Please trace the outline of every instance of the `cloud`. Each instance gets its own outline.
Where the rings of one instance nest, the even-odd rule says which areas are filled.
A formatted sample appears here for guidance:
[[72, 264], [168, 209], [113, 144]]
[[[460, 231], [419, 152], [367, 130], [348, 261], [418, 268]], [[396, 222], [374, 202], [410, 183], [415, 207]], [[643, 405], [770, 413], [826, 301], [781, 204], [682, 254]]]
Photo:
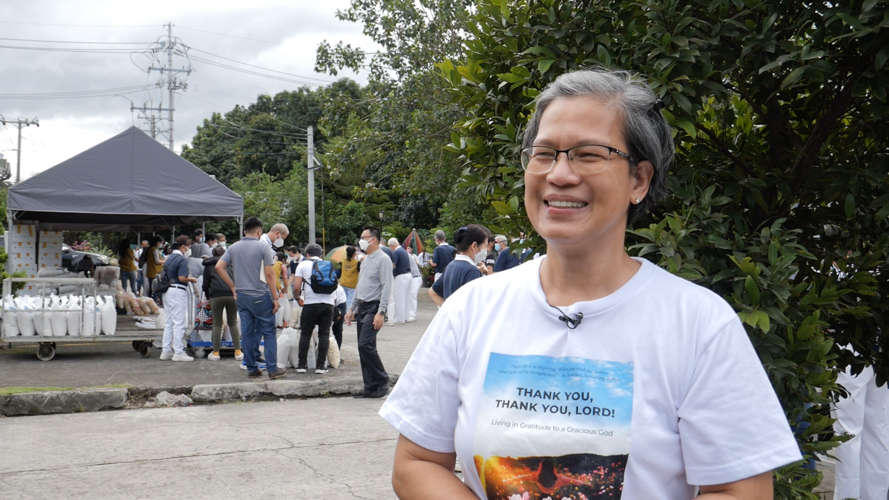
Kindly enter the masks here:
[[[151, 47], [150, 42], [167, 40], [164, 25], [172, 20], [174, 36], [190, 48], [191, 61], [181, 56], [174, 57], [174, 68], [192, 66], [191, 75], [179, 75], [189, 87], [175, 97], [175, 142], [177, 151], [192, 138], [198, 125], [213, 112], [227, 112], [237, 104], [247, 105], [258, 96], [336, 80], [333, 76], [314, 74], [315, 50], [322, 39], [334, 43], [340, 40], [371, 50], [378, 48], [361, 33], [362, 26], [337, 20], [335, 10], [348, 8], [349, 0], [333, 0], [324, 2], [283, 0], [225, 1], [214, 0], [162, 1], [149, 4], [103, 0], [72, 2], [3, 2], [0, 6], [0, 27], [4, 38], [39, 40], [105, 42], [101, 44], [76, 44], [0, 41], [0, 45], [102, 49], [133, 48], [133, 53], [56, 52], [0, 48], [4, 64], [4, 78], [0, 94], [41, 94], [128, 89], [96, 97], [56, 99], [12, 99], [0, 96], [0, 113], [7, 117], [39, 118], [41, 126], [22, 129], [22, 179], [51, 167], [116, 134], [133, 124], [142, 126], [147, 123], [129, 110], [132, 103], [167, 107], [167, 89], [155, 86], [162, 76], [157, 72], [146, 73], [148, 66], [159, 66], [167, 59], [155, 60], [153, 54], [138, 53]], [[197, 59], [263, 72], [216, 56], [296, 75], [277, 75], [300, 83], [278, 81], [221, 68]], [[17, 128], [0, 126], [0, 152], [14, 165]], [[366, 77], [347, 73], [338, 76], [348, 76], [364, 84]], [[115, 45], [107, 42], [141, 42], [137, 45]]]

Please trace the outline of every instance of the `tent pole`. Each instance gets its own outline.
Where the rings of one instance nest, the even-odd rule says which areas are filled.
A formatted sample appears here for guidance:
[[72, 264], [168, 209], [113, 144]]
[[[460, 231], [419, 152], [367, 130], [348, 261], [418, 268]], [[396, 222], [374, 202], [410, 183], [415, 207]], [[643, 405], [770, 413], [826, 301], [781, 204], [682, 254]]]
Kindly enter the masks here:
[[242, 215], [239, 219], [240, 233], [238, 236], [239, 241], [243, 236], [244, 223], [244, 219]]
[[[8, 209], [7, 212], [7, 223], [8, 221], [7, 229], [4, 240], [4, 244], [6, 253], [8, 257], [9, 255], [11, 234], [13, 220], [12, 211]], [[6, 272], [11, 274], [11, 260], [7, 257], [6, 268]]]

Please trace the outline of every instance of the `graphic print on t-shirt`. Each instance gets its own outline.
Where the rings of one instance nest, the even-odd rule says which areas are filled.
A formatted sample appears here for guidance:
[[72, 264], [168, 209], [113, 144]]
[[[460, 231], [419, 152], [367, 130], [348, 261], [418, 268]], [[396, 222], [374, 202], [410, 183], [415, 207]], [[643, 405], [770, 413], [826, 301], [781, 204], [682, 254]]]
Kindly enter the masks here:
[[476, 422], [473, 452], [476, 467], [488, 500], [585, 499], [620, 498], [630, 445], [633, 387], [633, 364], [586, 359], [577, 357], [513, 356], [491, 352], [484, 383], [484, 393]]

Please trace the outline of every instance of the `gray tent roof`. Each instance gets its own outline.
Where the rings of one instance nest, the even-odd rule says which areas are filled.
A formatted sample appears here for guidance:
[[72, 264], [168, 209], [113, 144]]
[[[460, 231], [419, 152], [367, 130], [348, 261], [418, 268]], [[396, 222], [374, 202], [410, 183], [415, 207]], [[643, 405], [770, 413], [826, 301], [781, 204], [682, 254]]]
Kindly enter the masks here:
[[243, 198], [192, 164], [174, 153], [136, 127], [131, 128], [9, 189], [7, 206], [13, 220], [38, 221], [42, 230], [147, 231], [207, 221], [229, 220], [243, 217]]

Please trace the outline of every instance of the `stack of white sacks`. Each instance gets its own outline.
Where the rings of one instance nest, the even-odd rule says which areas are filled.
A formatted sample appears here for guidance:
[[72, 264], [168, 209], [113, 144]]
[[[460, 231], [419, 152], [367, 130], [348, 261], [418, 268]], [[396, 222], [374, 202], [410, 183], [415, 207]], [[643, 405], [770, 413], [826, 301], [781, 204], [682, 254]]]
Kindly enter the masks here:
[[3, 298], [3, 328], [5, 337], [22, 336], [63, 337], [92, 337], [100, 335], [114, 335], [117, 323], [117, 316], [114, 301], [100, 296], [92, 297], [52, 295], [47, 297], [26, 296], [18, 297], [7, 296]]

